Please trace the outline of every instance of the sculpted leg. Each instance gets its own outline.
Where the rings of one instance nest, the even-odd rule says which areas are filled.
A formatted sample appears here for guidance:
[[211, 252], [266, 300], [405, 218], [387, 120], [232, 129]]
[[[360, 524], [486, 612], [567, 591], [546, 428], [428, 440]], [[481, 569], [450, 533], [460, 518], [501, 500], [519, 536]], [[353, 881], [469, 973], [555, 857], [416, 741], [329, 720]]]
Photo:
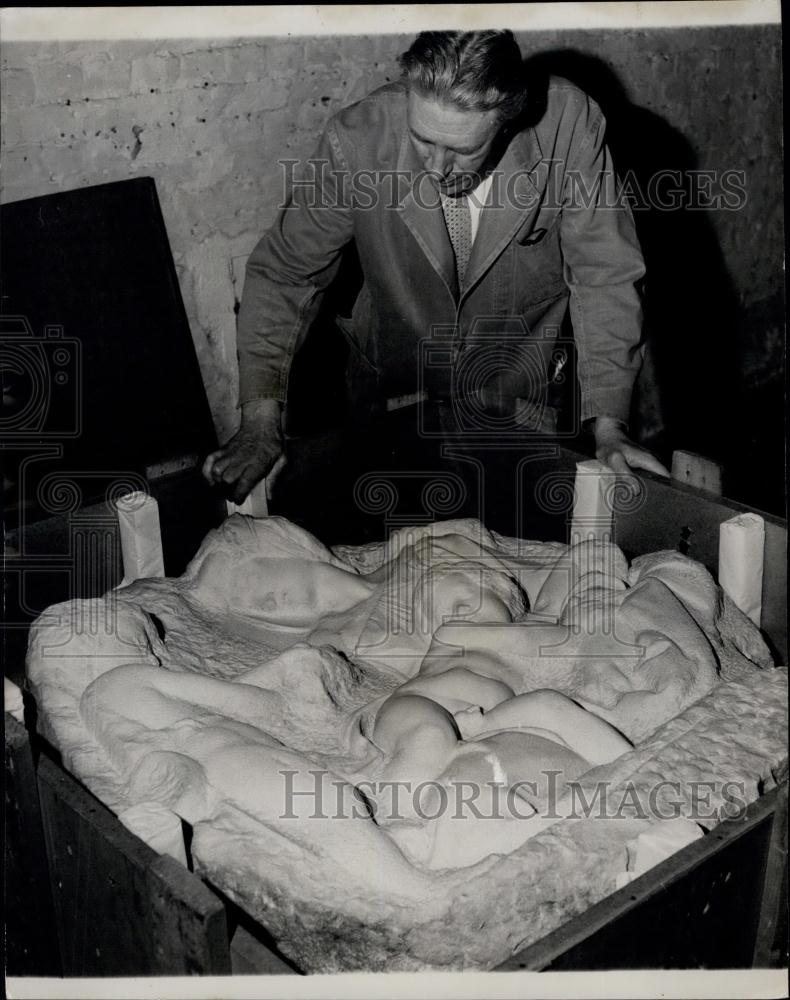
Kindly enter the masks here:
[[[495, 733], [524, 729], [541, 731], [556, 735], [569, 748], [594, 765], [607, 763], [631, 749], [631, 744], [611, 725], [589, 712], [561, 693], [551, 690], [540, 690], [519, 695], [476, 717], [469, 714], [468, 738], [482, 739]], [[464, 727], [468, 724], [464, 716]]]
[[514, 691], [505, 683], [480, 674], [464, 667], [453, 667], [447, 671], [434, 675], [423, 676], [419, 675], [401, 686], [398, 690], [399, 694], [409, 694], [422, 695], [434, 701], [453, 713], [467, 704], [479, 706], [487, 710], [505, 700], [514, 696]]

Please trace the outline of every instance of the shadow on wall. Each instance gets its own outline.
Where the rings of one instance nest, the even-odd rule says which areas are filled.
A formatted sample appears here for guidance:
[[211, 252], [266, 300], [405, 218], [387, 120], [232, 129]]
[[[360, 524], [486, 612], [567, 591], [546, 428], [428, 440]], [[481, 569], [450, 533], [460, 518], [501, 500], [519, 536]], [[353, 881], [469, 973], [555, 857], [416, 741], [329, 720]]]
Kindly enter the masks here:
[[[667, 460], [675, 447], [699, 451], [725, 461], [733, 432], [733, 400], [740, 390], [737, 333], [739, 303], [708, 212], [682, 207], [693, 182], [690, 173], [699, 166], [695, 150], [685, 137], [654, 112], [631, 103], [619, 78], [604, 61], [573, 50], [552, 50], [525, 60], [526, 77], [539, 89], [550, 73], [565, 78], [579, 86], [599, 104], [607, 121], [607, 140], [619, 178], [636, 197], [631, 204], [647, 267], [644, 292], [646, 359], [634, 399], [633, 433]], [[662, 172], [670, 172], [657, 184], [666, 204], [674, 189], [678, 207], [663, 208], [648, 202]]]

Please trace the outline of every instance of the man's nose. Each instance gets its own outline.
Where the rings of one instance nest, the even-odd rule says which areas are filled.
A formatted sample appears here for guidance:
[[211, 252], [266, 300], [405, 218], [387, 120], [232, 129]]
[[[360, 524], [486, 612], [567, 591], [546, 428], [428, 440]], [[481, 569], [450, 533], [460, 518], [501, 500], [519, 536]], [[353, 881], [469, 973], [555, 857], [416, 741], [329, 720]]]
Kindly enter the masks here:
[[447, 150], [435, 146], [429, 155], [426, 166], [429, 171], [434, 172], [441, 177], [445, 177], [449, 173], [451, 166], [450, 158]]

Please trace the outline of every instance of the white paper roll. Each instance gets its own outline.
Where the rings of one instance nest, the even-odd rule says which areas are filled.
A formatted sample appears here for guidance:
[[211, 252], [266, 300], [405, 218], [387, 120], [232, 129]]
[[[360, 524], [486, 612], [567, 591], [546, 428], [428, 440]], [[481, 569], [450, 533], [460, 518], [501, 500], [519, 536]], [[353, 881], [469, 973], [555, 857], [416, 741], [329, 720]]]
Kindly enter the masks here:
[[229, 500], [226, 503], [228, 515], [241, 514], [257, 518], [268, 517], [268, 488], [267, 479], [264, 479], [253, 488], [243, 503], [238, 505]]
[[759, 627], [761, 619], [765, 529], [763, 518], [756, 514], [745, 512], [720, 524], [718, 575], [718, 583], [739, 608]]
[[116, 507], [119, 524], [124, 573], [123, 586], [141, 578], [164, 577], [164, 570], [158, 504], [154, 498], [139, 491], [126, 494], [117, 501]]
[[159, 854], [168, 854], [187, 868], [187, 861], [181, 819], [167, 807], [157, 802], [144, 802], [135, 805], [119, 814], [118, 818], [122, 824]]
[[628, 871], [617, 874], [616, 885], [620, 888], [669, 857], [681, 849], [704, 835], [702, 828], [690, 819], [679, 817], [669, 820], [665, 820], [654, 824], [635, 839], [627, 843]]
[[611, 538], [613, 525], [613, 512], [611, 506], [607, 501], [607, 487], [614, 481], [614, 473], [596, 459], [577, 462], [574, 489], [574, 503], [571, 530], [571, 544], [593, 537], [599, 539], [606, 535]]

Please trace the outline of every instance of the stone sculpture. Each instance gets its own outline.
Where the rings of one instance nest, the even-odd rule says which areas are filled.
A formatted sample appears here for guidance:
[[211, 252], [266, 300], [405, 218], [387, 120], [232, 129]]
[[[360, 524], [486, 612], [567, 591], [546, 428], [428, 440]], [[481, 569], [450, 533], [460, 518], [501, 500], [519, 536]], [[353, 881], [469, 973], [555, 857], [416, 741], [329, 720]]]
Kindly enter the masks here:
[[[704, 568], [670, 552], [627, 563], [616, 546], [591, 540], [570, 547], [502, 539], [470, 520], [399, 530], [383, 545], [330, 551], [306, 532], [280, 519], [232, 517], [208, 537], [181, 579], [140, 580], [97, 603], [117, 614], [114, 634], [94, 638], [65, 628], [56, 618], [68, 605], [49, 609], [33, 630], [27, 670], [46, 726], [68, 765], [116, 810], [155, 799], [194, 826], [193, 850], [200, 868], [255, 915], [260, 915], [285, 950], [306, 969], [377, 968], [394, 961], [399, 968], [483, 966], [507, 954], [516, 927], [533, 934], [612, 887], [625, 842], [649, 825], [645, 819], [621, 821], [599, 835], [598, 820], [567, 826], [561, 822], [571, 785], [599, 773], [628, 774], [629, 761], [672, 720], [721, 687], [720, 675], [746, 679], [771, 660], [754, 627], [725, 601]], [[519, 871], [528, 879], [535, 907], [506, 905], [507, 887]], [[491, 921], [487, 950], [472, 924]], [[544, 912], [541, 900], [565, 900]], [[393, 785], [408, 791], [393, 802]]]

